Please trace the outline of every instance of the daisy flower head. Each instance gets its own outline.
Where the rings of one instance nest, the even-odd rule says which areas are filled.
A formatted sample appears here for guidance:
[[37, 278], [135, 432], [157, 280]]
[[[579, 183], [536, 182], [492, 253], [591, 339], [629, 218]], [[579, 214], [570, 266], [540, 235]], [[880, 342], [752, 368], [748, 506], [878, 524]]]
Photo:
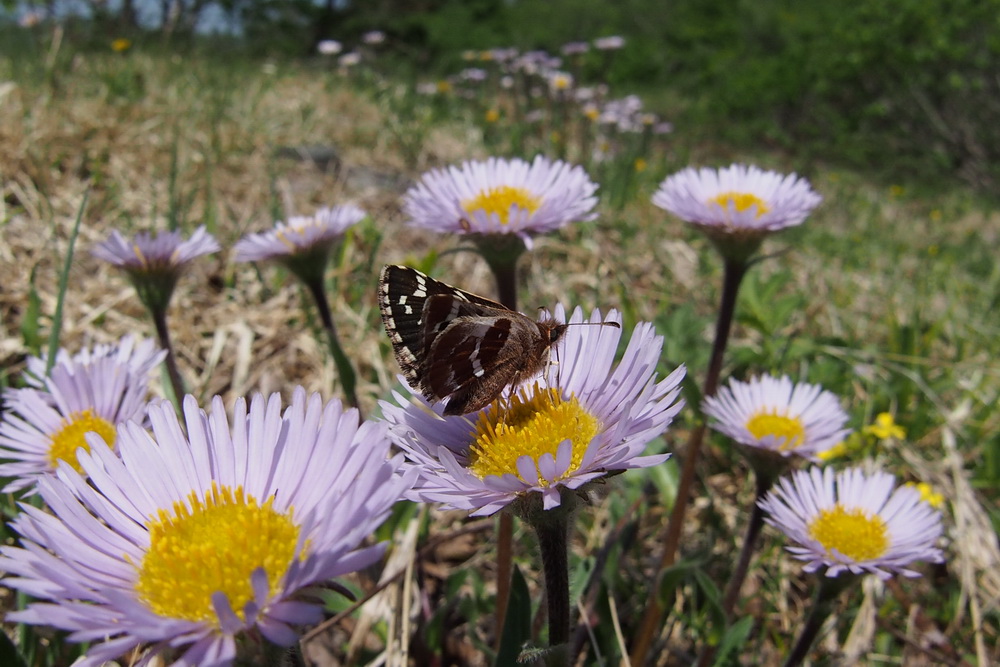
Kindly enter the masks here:
[[625, 41], [624, 37], [617, 35], [613, 35], [594, 39], [594, 49], [606, 51], [619, 50], [625, 46]]
[[269, 231], [245, 235], [234, 247], [234, 259], [239, 262], [250, 262], [270, 260], [280, 261], [297, 273], [301, 271], [322, 273], [325, 268], [330, 252], [348, 229], [365, 218], [367, 214], [357, 206], [349, 204], [328, 208], [320, 208], [313, 216], [295, 216], [286, 221], [280, 221]]
[[716, 395], [704, 398], [703, 412], [712, 419], [710, 426], [744, 446], [755, 466], [762, 464], [771, 469], [783, 467], [783, 459], [796, 455], [815, 461], [819, 460], [819, 453], [829, 449], [844, 439], [851, 431], [845, 426], [849, 418], [835, 395], [819, 386], [805, 383], [794, 383], [787, 377], [775, 378], [766, 374], [746, 381], [730, 380], [729, 384], [720, 388]]
[[[115, 344], [97, 344], [92, 347], [84, 348], [72, 356], [66, 349], [60, 349], [56, 356], [55, 364], [91, 365], [102, 359], [109, 358], [113, 359], [128, 372], [134, 373], [141, 378], [146, 378], [164, 359], [166, 352], [158, 347], [153, 339], [138, 339], [131, 335], [126, 335]], [[47, 355], [43, 353], [40, 357], [31, 356], [27, 357], [24, 379], [26, 385], [35, 389], [44, 389], [48, 362]]]
[[827, 577], [835, 577], [844, 572], [856, 575], [872, 574], [884, 580], [897, 573], [909, 577], [920, 576], [908, 566], [917, 561], [942, 562], [942, 552], [934, 546], [942, 532], [941, 514], [922, 498], [919, 490], [906, 486], [896, 487], [894, 475], [879, 471], [867, 475], [861, 468], [852, 468], [836, 473], [828, 467], [822, 469], [814, 467], [783, 478], [758, 504], [770, 515], [764, 520], [781, 531], [799, 546], [787, 547], [793, 557], [807, 562], [804, 570], [811, 572], [826, 568]]
[[563, 44], [560, 48], [560, 52], [564, 55], [569, 56], [578, 56], [587, 53], [590, 48], [589, 42], [578, 41], [574, 41]]
[[145, 662], [161, 652], [183, 652], [174, 664], [210, 666], [228, 665], [254, 647], [258, 641], [239, 641], [246, 634], [286, 647], [297, 641], [295, 627], [321, 620], [322, 602], [307, 597], [304, 588], [367, 567], [380, 558], [385, 545], [361, 546], [412, 482], [412, 474], [399, 474], [399, 458], [389, 459], [385, 425], [359, 421], [357, 410], [344, 410], [336, 399], [324, 405], [318, 394], [308, 397], [300, 386], [283, 412], [279, 394], [237, 401], [231, 422], [218, 396], [206, 414], [190, 395], [185, 398], [183, 426], [170, 403], [162, 401], [150, 406], [151, 433], [134, 422], [118, 427], [119, 457], [98, 438], [91, 438], [91, 451], [79, 457], [89, 481], [66, 464], [59, 469], [58, 477], [40, 482], [40, 493], [52, 513], [25, 506], [14, 524], [22, 545], [0, 549], [0, 569], [8, 574], [3, 582], [40, 600], [7, 617], [21, 623], [49, 625], [69, 632], [70, 641], [93, 642], [82, 665], [99, 665], [137, 647], [150, 646]]
[[188, 263], [199, 256], [217, 252], [221, 249], [216, 239], [202, 226], [196, 229], [189, 239], [185, 240], [178, 231], [168, 231], [155, 234], [140, 232], [130, 241], [115, 229], [107, 240], [96, 245], [92, 251], [93, 255], [125, 271], [144, 304], [154, 312], [165, 310], [178, 280]]
[[330, 39], [324, 39], [317, 43], [316, 47], [319, 54], [325, 56], [330, 56], [338, 54], [342, 51], [343, 47], [342, 43], [336, 40]]
[[808, 183], [794, 174], [784, 175], [751, 166], [735, 164], [723, 169], [687, 168], [666, 178], [652, 198], [653, 203], [696, 227], [708, 236], [727, 257], [745, 259], [756, 250], [765, 236], [782, 229], [801, 224], [822, 199]]
[[[395, 394], [396, 403], [382, 402], [384, 419], [389, 423], [390, 436], [421, 475], [412, 496], [425, 502], [440, 502], [451, 508], [467, 510], [476, 515], [490, 515], [520, 499], [540, 496], [544, 510], [560, 506], [563, 489], [572, 492], [612, 472], [658, 464], [670, 455], [642, 456], [645, 445], [664, 432], [684, 404], [678, 397], [685, 370], [682, 366], [660, 381], [655, 372], [663, 342], [649, 323], [638, 323], [616, 368], [613, 363], [622, 330], [611, 326], [598, 326], [604, 322], [620, 323], [620, 316], [612, 310], [605, 318], [596, 310], [587, 321], [593, 326], [569, 326], [553, 354], [559, 365], [548, 367], [539, 377], [509, 391], [491, 405], [471, 415], [444, 417], [442, 404], [430, 405], [417, 393]], [[586, 321], [579, 307], [568, 321], [573, 325]], [[561, 306], [554, 311], [554, 320], [565, 323], [565, 313]]]
[[362, 34], [362, 40], [365, 44], [374, 46], [383, 44], [386, 40], [386, 33], [380, 30], [372, 30]]
[[[90, 449], [87, 433], [95, 433], [113, 449], [116, 442], [116, 427], [127, 421], [144, 422], [148, 390], [148, 376], [135, 370], [130, 364], [131, 356], [124, 359], [109, 354], [80, 361], [66, 356], [53, 367], [50, 375], [40, 380], [41, 387], [20, 389], [5, 393], [9, 408], [0, 427], [0, 458], [8, 461], [0, 465], [0, 477], [14, 478], [3, 490], [13, 492], [35, 485], [41, 478], [53, 475], [62, 461], [80, 472], [79, 454]], [[159, 362], [163, 354], [153, 357]]]
[[510, 159], [492, 157], [484, 161], [466, 162], [459, 166], [430, 170], [404, 196], [403, 209], [411, 225], [445, 233], [472, 234], [484, 236], [515, 235], [529, 246], [533, 235], [554, 231], [572, 222], [590, 220], [596, 217], [596, 185], [581, 167], [539, 156], [530, 163], [518, 158]]

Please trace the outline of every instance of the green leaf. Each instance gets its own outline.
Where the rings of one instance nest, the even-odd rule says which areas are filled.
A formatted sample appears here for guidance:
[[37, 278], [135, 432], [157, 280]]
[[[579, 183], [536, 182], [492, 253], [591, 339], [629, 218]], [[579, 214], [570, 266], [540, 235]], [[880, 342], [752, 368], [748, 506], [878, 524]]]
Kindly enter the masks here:
[[56, 355], [58, 351], [62, 322], [62, 315], [68, 284], [70, 271], [74, 254], [75, 244], [89, 197], [89, 191], [86, 192], [80, 205], [72, 232], [70, 236], [62, 272], [60, 276], [59, 287], [55, 312], [52, 319], [52, 326], [48, 342], [48, 354], [46, 374], [48, 374], [55, 362]]
[[27, 302], [21, 324], [21, 333], [25, 345], [32, 353], [37, 355], [41, 351], [42, 340], [40, 332], [41, 300], [36, 288], [36, 282], [37, 264], [32, 269], [30, 274], [29, 287]]
[[753, 626], [754, 619], [748, 616], [741, 619], [729, 627], [726, 631], [720, 643], [713, 663], [713, 667], [722, 667], [732, 662], [729, 658], [738, 655], [740, 649], [745, 645], [750, 632]]
[[5, 632], [0, 632], [0, 664], [12, 667], [26, 667], [26, 662], [19, 653], [14, 644]]
[[525, 643], [530, 640], [531, 632], [531, 602], [530, 595], [526, 582], [519, 568], [515, 565], [513, 569], [509, 602], [505, 619], [500, 645], [494, 665], [498, 667], [504, 667], [516, 664]]

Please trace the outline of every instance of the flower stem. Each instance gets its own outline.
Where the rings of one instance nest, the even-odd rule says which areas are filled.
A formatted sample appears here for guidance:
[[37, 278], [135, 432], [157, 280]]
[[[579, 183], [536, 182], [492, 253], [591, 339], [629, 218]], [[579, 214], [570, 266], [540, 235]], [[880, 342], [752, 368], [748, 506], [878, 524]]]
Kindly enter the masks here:
[[[771, 487], [774, 477], [756, 474], [756, 493], [738, 561], [725, 590], [722, 603], [723, 614], [726, 622], [730, 621], [734, 607], [749, 568], [751, 558], [764, 521], [764, 512], [760, 507], [758, 503]], [[697, 667], [706, 667], [711, 663], [716, 651], [716, 647], [707, 646], [700, 655], [697, 663]]]
[[356, 378], [353, 368], [340, 343], [327, 298], [323, 286], [322, 279], [311, 279], [303, 281], [312, 295], [317, 307], [322, 325], [327, 335], [331, 354], [334, 360], [347, 403], [360, 411], [360, 406], [356, 394]]
[[[724, 277], [714, 341], [709, 365], [702, 390], [703, 398], [716, 394], [719, 383], [724, 355], [732, 325], [738, 291], [749, 264], [745, 261], [726, 259], [724, 265]], [[698, 457], [707, 425], [703, 422], [692, 430], [686, 448], [675, 502], [666, 528], [658, 573], [674, 564], [677, 550], [682, 533], [683, 522], [692, 489]], [[654, 634], [660, 625], [664, 611], [655, 595], [647, 607], [639, 630], [636, 634], [631, 655], [632, 665], [642, 665], [652, 643]]]
[[570, 610], [568, 564], [568, 547], [569, 513], [563, 506], [546, 512], [545, 519], [532, 522], [537, 536], [543, 565], [548, 616], [549, 640], [549, 649], [546, 655], [546, 667], [564, 667], [568, 665], [568, 643], [570, 635]]
[[785, 660], [784, 667], [795, 667], [803, 662], [814, 642], [824, 622], [829, 615], [838, 596], [845, 590], [859, 580], [859, 576], [846, 573], [842, 573], [836, 577], [831, 577], [820, 575], [821, 581], [812, 608], [793, 649]]
[[732, 612], [746, 576], [759, 534], [764, 522], [764, 512], [758, 503], [768, 491], [772, 481], [757, 474], [757, 488], [738, 562], [725, 591], [722, 604], [724, 614], [727, 620], [732, 616]]
[[[517, 310], [517, 284], [516, 261], [525, 248], [522, 240], [515, 238], [513, 242], [495, 235], [480, 237], [476, 242], [477, 247], [491, 269], [495, 278], [499, 302], [512, 310]], [[510, 513], [504, 512], [500, 514], [497, 532], [497, 590], [495, 614], [496, 640], [498, 648], [501, 640], [510, 595], [512, 568], [513, 517]]]
[[174, 397], [174, 405], [180, 407], [186, 392], [184, 382], [178, 367], [167, 324], [166, 308], [150, 308], [150, 310], [161, 348], [167, 352], [164, 362], [168, 375]]

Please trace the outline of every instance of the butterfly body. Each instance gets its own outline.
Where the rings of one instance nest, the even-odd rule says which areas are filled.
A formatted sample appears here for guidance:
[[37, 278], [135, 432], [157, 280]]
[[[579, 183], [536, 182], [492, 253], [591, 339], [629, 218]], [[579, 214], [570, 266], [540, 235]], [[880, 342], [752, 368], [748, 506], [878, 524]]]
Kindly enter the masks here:
[[431, 402], [447, 399], [444, 415], [459, 415], [480, 410], [498, 397], [509, 386], [516, 386], [538, 374], [547, 363], [549, 350], [564, 336], [567, 325], [546, 319], [536, 321], [501, 304], [437, 281], [410, 267], [388, 265], [382, 269], [379, 286], [379, 304], [384, 324], [393, 346], [395, 357], [409, 383]]

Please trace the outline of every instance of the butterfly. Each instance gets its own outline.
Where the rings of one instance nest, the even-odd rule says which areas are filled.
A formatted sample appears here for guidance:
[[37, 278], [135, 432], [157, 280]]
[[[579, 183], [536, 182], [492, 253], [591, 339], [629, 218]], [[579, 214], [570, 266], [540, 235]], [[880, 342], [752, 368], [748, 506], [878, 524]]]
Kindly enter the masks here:
[[551, 319], [534, 320], [501, 304], [433, 279], [408, 266], [385, 265], [381, 272], [378, 290], [379, 306], [386, 331], [392, 343], [396, 359], [410, 385], [431, 402], [447, 400], [444, 415], [461, 415], [480, 410], [498, 398], [508, 386], [516, 386], [540, 373], [548, 361], [549, 350], [564, 336], [568, 325]]

